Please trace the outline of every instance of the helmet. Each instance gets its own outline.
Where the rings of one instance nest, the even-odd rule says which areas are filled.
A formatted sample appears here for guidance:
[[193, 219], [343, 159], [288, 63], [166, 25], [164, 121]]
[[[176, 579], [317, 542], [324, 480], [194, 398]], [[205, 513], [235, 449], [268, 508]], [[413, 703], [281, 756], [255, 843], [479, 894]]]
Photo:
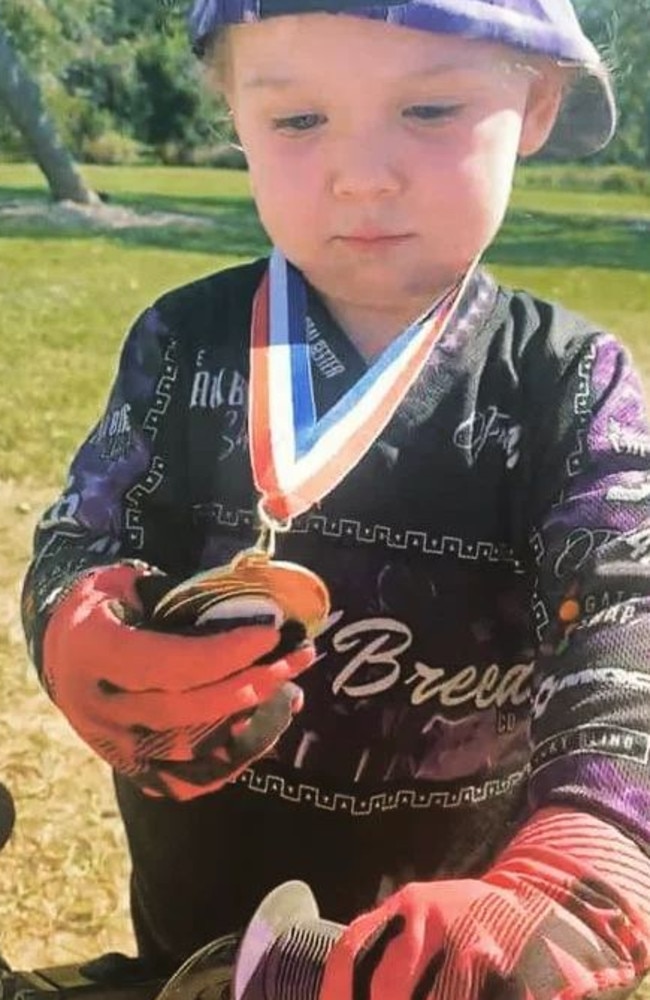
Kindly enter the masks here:
[[261, 20], [273, 16], [312, 12], [346, 13], [442, 34], [452, 34], [504, 44], [526, 52], [545, 56], [575, 69], [554, 129], [544, 149], [545, 154], [560, 158], [569, 158], [597, 152], [610, 142], [616, 127], [616, 104], [609, 75], [596, 49], [583, 32], [570, 0], [387, 0], [375, 5], [360, 5], [354, 0], [195, 0], [189, 16], [190, 37], [194, 52], [201, 58], [212, 35], [224, 25]]

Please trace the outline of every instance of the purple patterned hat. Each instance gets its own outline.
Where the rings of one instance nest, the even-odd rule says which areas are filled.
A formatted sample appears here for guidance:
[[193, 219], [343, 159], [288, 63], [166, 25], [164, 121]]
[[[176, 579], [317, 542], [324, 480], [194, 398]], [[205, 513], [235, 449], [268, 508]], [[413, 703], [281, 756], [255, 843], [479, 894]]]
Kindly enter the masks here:
[[544, 151], [553, 156], [567, 158], [594, 153], [608, 144], [616, 128], [616, 105], [609, 76], [596, 49], [583, 32], [570, 0], [388, 0], [376, 5], [360, 5], [353, 0], [195, 0], [189, 16], [190, 37], [194, 51], [199, 57], [203, 55], [210, 37], [224, 25], [258, 20], [277, 15], [320, 11], [350, 14], [437, 33], [461, 34], [466, 37], [502, 43], [524, 51], [543, 55], [578, 68], [573, 84], [566, 93], [561, 113]]

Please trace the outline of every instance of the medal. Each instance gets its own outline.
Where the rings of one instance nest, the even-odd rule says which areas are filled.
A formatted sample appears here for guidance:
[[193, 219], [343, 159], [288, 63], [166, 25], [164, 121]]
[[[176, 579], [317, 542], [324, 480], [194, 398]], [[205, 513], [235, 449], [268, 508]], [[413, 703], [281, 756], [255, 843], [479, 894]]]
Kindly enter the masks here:
[[308, 638], [313, 638], [326, 621], [330, 609], [328, 592], [322, 580], [307, 568], [291, 562], [274, 559], [276, 533], [287, 528], [268, 519], [260, 512], [262, 527], [256, 545], [237, 554], [228, 564], [198, 573], [166, 593], [157, 603], [153, 612], [153, 623], [167, 629], [199, 628], [220, 623], [233, 627], [239, 619], [242, 624], [252, 622], [257, 617], [276, 613], [276, 606], [280, 608], [284, 622], [293, 621], [302, 625]]

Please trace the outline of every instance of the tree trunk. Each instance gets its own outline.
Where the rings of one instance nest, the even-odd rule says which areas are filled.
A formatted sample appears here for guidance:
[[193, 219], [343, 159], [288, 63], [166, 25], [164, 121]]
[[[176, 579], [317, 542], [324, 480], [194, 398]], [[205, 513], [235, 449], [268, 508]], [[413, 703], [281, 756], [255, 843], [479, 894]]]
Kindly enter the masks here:
[[56, 201], [67, 200], [88, 204], [97, 203], [99, 199], [98, 195], [88, 188], [57, 133], [54, 123], [44, 107], [39, 86], [30, 74], [15, 50], [7, 34], [0, 25], [0, 101], [6, 108], [10, 118], [21, 134], [28, 150], [46, 177], [52, 196]]

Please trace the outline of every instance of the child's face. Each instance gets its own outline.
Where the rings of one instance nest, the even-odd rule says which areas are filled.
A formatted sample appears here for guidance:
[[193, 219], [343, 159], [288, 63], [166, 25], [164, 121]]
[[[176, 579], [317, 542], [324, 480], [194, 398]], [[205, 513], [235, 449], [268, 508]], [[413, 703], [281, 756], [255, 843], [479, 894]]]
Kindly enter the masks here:
[[544, 142], [554, 120], [560, 96], [560, 84], [517, 64], [516, 53], [495, 45], [398, 27], [348, 16], [305, 14], [234, 27], [229, 33], [226, 92], [249, 164], [251, 181], [260, 216], [271, 239], [331, 303], [390, 309], [408, 321], [426, 307], [434, 296], [458, 278], [494, 238], [506, 211], [517, 154], [530, 154]]

